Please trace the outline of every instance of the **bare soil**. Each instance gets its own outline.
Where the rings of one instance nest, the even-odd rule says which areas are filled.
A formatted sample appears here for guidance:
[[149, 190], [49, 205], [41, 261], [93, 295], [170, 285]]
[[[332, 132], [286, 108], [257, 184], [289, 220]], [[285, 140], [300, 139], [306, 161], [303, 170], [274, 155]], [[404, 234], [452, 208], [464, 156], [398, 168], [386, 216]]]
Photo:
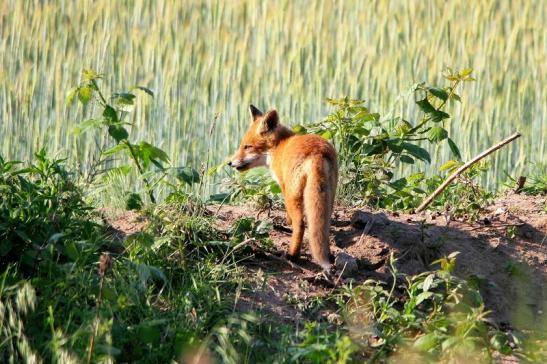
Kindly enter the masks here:
[[[336, 208], [331, 229], [331, 250], [334, 256], [344, 251], [357, 260], [358, 270], [349, 277], [339, 279], [343, 282], [353, 281], [355, 285], [369, 278], [389, 280], [389, 254], [398, 258], [397, 267], [400, 273], [413, 274], [435, 269], [431, 262], [455, 251], [459, 252], [455, 275], [478, 282], [487, 308], [492, 311], [491, 316], [494, 323], [506, 328], [516, 327], [523, 328], [547, 322], [545, 315], [547, 307], [547, 228], [546, 197], [509, 194], [499, 198], [486, 209], [479, 222], [472, 223], [453, 220], [448, 216], [428, 213], [416, 214], [402, 214], [377, 210]], [[312, 260], [305, 241], [301, 259], [294, 265], [284, 258], [290, 239], [290, 227], [286, 223], [284, 210], [260, 211], [248, 206], [224, 206], [211, 208], [221, 229], [227, 229], [235, 220], [244, 217], [270, 218], [274, 224], [270, 236], [274, 244], [274, 253], [258, 253], [242, 263], [252, 287], [241, 294], [238, 305], [240, 310], [253, 310], [283, 321], [294, 321], [303, 317], [336, 320], [331, 311], [314, 312], [306, 309], [306, 302], [329, 295], [334, 289], [310, 279], [321, 270]], [[123, 215], [111, 220], [111, 226], [130, 235], [145, 226], [137, 215]]]

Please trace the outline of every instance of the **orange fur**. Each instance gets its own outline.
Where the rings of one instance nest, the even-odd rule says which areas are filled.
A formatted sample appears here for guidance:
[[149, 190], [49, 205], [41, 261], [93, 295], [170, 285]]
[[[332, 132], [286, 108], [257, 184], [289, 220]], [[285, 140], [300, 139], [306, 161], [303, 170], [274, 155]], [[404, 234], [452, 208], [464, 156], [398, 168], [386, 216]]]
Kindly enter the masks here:
[[312, 135], [296, 135], [289, 129], [279, 123], [277, 112], [273, 110], [264, 115], [251, 104], [251, 125], [243, 137], [239, 148], [228, 164], [241, 171], [260, 166], [268, 166], [281, 187], [289, 220], [293, 230], [288, 256], [296, 259], [300, 253], [304, 232], [304, 217], [306, 218], [312, 255], [315, 261], [325, 269], [330, 269], [329, 231], [338, 175], [337, 158], [333, 146], [320, 136]]

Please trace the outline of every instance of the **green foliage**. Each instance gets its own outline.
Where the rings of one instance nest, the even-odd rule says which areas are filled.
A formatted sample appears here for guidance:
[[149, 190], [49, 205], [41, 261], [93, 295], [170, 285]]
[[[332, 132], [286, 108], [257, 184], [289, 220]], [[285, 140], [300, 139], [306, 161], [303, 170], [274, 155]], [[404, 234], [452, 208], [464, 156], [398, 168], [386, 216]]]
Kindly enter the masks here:
[[435, 262], [441, 264], [441, 269], [412, 276], [400, 276], [396, 270], [393, 256], [390, 262], [393, 280], [387, 287], [376, 281], [368, 280], [365, 284], [347, 292], [350, 299], [347, 305], [348, 324], [352, 327], [352, 338], [370, 358], [372, 362], [383, 360], [393, 354], [416, 358], [420, 362], [449, 362], [463, 356], [478, 362], [490, 362], [495, 350], [509, 355], [512, 351], [505, 334], [490, 327], [479, 290], [471, 284], [452, 275], [457, 252]]
[[235, 201], [239, 199], [250, 201], [259, 209], [267, 209], [272, 208], [275, 204], [279, 204], [281, 199], [281, 190], [279, 186], [270, 176], [270, 172], [254, 169], [244, 173], [240, 174], [235, 177], [229, 177], [223, 181], [224, 188], [230, 192], [211, 196], [212, 200], [222, 202]]
[[21, 167], [21, 163], [16, 161], [4, 161], [0, 156], [0, 270], [5, 269], [11, 263], [18, 263], [19, 272], [30, 275], [41, 269], [54, 270], [58, 264], [77, 261], [86, 257], [100, 246], [96, 240], [92, 239], [96, 226], [90, 219], [89, 211], [90, 207], [83, 200], [83, 193], [76, 187], [74, 176], [66, 170], [62, 160], [48, 158], [44, 149], [35, 154], [35, 163], [27, 167]]
[[431, 163], [431, 155], [420, 143], [425, 142], [435, 145], [445, 141], [456, 159], [461, 158], [459, 150], [448, 134], [445, 123], [451, 117], [445, 110], [448, 100], [460, 101], [460, 97], [456, 93], [456, 89], [460, 83], [473, 80], [470, 68], [457, 73], [448, 68], [443, 75], [449, 81], [449, 85], [443, 88], [429, 86], [424, 83], [417, 84], [412, 88], [416, 104], [421, 112], [421, 116], [418, 121], [413, 123], [400, 117], [389, 117], [382, 119], [378, 113], [372, 112], [364, 104], [363, 100], [339, 99], [326, 99], [336, 110], [321, 122], [306, 126], [297, 126], [293, 129], [298, 133], [312, 132], [320, 135], [334, 143], [338, 150], [340, 169], [339, 198], [343, 201], [354, 201], [356, 195], [361, 196], [363, 202], [374, 206], [407, 209], [415, 206], [423, 196], [424, 192], [417, 183], [423, 179], [423, 173], [393, 181], [394, 171], [402, 164]]
[[[454, 217], [469, 220], [476, 220], [485, 207], [492, 201], [494, 195], [486, 190], [480, 185], [479, 180], [485, 172], [489, 170], [490, 165], [486, 160], [475, 164], [465, 171], [436, 198], [431, 205], [430, 209], [439, 210], [450, 213]], [[445, 178], [438, 176], [434, 176], [425, 180], [426, 187], [425, 189], [427, 193], [431, 193], [442, 183]], [[446, 163], [440, 168], [440, 172], [446, 172], [448, 176], [461, 166], [461, 162], [451, 160]]]
[[[74, 183], [72, 174], [66, 171], [63, 160], [50, 160], [42, 150], [36, 157], [36, 163], [24, 168], [19, 162], [0, 160], [0, 239], [2, 250], [0, 271], [0, 362], [38, 361], [79, 362], [88, 355], [91, 336], [94, 340], [92, 361], [125, 361], [168, 362], [208, 338], [213, 329], [228, 320], [233, 301], [233, 290], [242, 284], [239, 267], [233, 262], [244, 257], [243, 249], [234, 254], [236, 242], [214, 228], [199, 204], [192, 202], [191, 197], [172, 194], [165, 203], [156, 206], [147, 230], [125, 238], [122, 245], [117, 236], [110, 233], [108, 227], [96, 222], [89, 206], [82, 201], [83, 191]], [[111, 263], [96, 271], [103, 251], [110, 251]], [[266, 234], [267, 227], [254, 229], [253, 234]]]
[[[547, 166], [540, 164], [536, 164], [531, 167], [531, 171], [521, 191], [530, 195], [543, 195], [547, 194]], [[512, 176], [507, 175], [508, 179], [504, 184], [507, 188], [514, 189], [516, 185], [517, 181]]]
[[302, 341], [295, 347], [291, 349], [292, 355], [290, 359], [292, 362], [321, 363], [345, 363], [352, 362], [352, 357], [358, 350], [358, 346], [352, 341], [348, 335], [337, 330], [333, 332], [332, 331], [318, 325], [314, 322], [308, 322], [300, 335]]
[[[153, 98], [153, 92], [144, 86], [134, 86], [130, 92], [113, 92], [110, 97], [106, 97], [99, 86], [99, 81], [104, 77], [92, 70], [83, 70], [82, 75], [82, 81], [77, 87], [70, 91], [67, 97], [67, 103], [71, 103], [78, 95], [78, 100], [84, 105], [96, 101], [102, 110], [101, 114], [94, 118], [82, 122], [73, 130], [78, 135], [90, 129], [101, 129], [112, 139], [113, 145], [101, 151], [100, 157], [96, 163], [100, 165], [104, 163], [105, 159], [110, 159], [121, 154], [126, 156], [134, 165], [146, 188], [147, 193], [151, 202], [156, 204], [155, 188], [160, 182], [164, 182], [170, 187], [175, 189], [180, 188], [180, 184], [191, 185], [200, 182], [200, 177], [197, 171], [189, 167], [178, 167], [174, 168], [169, 166], [170, 161], [166, 152], [159, 148], [145, 141], [135, 142], [130, 141], [128, 127], [134, 127], [136, 123], [127, 120], [135, 105], [136, 97], [133, 91], [142, 91]], [[137, 209], [143, 206], [142, 200], [137, 192], [128, 192], [128, 199], [125, 204], [132, 209]], [[131, 166], [123, 165], [116, 168], [126, 174], [131, 171]], [[174, 182], [164, 181], [169, 175]]]

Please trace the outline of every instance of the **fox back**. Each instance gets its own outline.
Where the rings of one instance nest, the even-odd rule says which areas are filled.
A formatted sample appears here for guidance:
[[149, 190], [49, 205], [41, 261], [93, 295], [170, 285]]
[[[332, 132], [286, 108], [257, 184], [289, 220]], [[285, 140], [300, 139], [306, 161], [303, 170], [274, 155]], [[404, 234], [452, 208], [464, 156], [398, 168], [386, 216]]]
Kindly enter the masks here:
[[277, 112], [273, 110], [265, 114], [252, 105], [250, 105], [251, 123], [242, 140], [239, 148], [228, 164], [241, 172], [259, 166], [269, 166], [275, 180], [279, 183], [285, 203], [289, 223], [293, 228], [288, 257], [295, 260], [299, 257], [304, 233], [304, 217], [306, 218], [311, 251], [314, 260], [326, 270], [331, 269], [329, 241], [329, 231], [338, 175], [336, 152], [331, 144], [321, 137], [314, 135], [297, 135], [286, 127], [280, 124]]

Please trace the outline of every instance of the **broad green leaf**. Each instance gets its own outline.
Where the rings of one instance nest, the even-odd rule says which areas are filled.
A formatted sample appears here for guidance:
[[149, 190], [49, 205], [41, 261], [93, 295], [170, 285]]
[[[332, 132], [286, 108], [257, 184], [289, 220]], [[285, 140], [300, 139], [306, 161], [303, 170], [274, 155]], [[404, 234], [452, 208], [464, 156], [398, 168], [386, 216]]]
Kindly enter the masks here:
[[390, 187], [397, 191], [399, 191], [406, 187], [408, 183], [406, 178], [401, 178], [397, 180], [390, 183]]
[[414, 304], [418, 305], [422, 303], [423, 301], [429, 299], [432, 295], [433, 297], [433, 292], [426, 291], [419, 294], [416, 298], [416, 303]]
[[270, 185], [270, 191], [275, 194], [277, 194], [281, 193], [281, 189], [279, 185], [275, 182], [271, 182]]
[[459, 336], [451, 336], [444, 340], [441, 345], [442, 351], [446, 351], [452, 347], [456, 345], [461, 341], [461, 337]]
[[114, 93], [113, 95], [113, 99], [120, 105], [133, 105], [134, 103], [135, 95], [131, 93]]
[[102, 155], [107, 156], [109, 156], [117, 153], [128, 148], [127, 144], [125, 143], [121, 143], [111, 148], [107, 149], [102, 152]]
[[470, 75], [473, 71], [473, 68], [466, 68], [459, 72], [459, 73], [462, 77], [466, 77]]
[[452, 139], [450, 138], [447, 139], [447, 140], [452, 153], [456, 159], [461, 160], [462, 158], [459, 149]]
[[365, 108], [363, 108], [365, 109], [359, 112], [355, 115], [353, 117], [354, 120], [359, 121], [366, 121], [373, 120], [373, 119], [369, 111]]
[[105, 119], [106, 119], [108, 125], [109, 124], [116, 124], [119, 122], [117, 113], [115, 109], [111, 106], [110, 105], [106, 105], [104, 109], [102, 114]]
[[508, 339], [507, 334], [503, 333], [504, 332], [500, 332], [496, 334], [491, 338], [490, 342], [494, 349], [495, 349], [499, 351], [505, 355], [509, 355], [512, 353], [512, 349], [508, 344]]
[[115, 139], [118, 143], [128, 138], [128, 133], [126, 129], [122, 126], [119, 124], [113, 124], [108, 127], [108, 132], [111, 137]]
[[407, 179], [411, 184], [415, 184], [422, 181], [424, 179], [425, 175], [423, 172], [419, 172], [411, 175], [407, 177]]
[[434, 96], [442, 100], [442, 101], [446, 101], [448, 98], [448, 93], [443, 89], [435, 87], [431, 87], [430, 89], [429, 87], [429, 92]]
[[391, 140], [386, 142], [388, 148], [395, 153], [400, 153], [403, 151], [403, 147], [398, 143], [400, 140], [401, 139], [394, 139], [396, 140]]
[[434, 122], [439, 122], [443, 120], [444, 119], [450, 118], [450, 115], [445, 112], [439, 110], [435, 110], [432, 112], [431, 119]]
[[401, 136], [402, 136], [407, 133], [412, 129], [412, 126], [408, 121], [404, 120], [399, 120], [394, 128], [397, 134]]
[[190, 167], [178, 167], [180, 168], [176, 168], [177, 173], [176, 174], [176, 178], [188, 184], [189, 185], [191, 185], [195, 183], [199, 183], [200, 179], [199, 173], [194, 169]]
[[324, 139], [329, 140], [331, 140], [333, 136], [333, 133], [329, 130], [326, 131], [321, 134], [321, 135]]
[[405, 155], [401, 155], [399, 159], [400, 159], [401, 162], [409, 164], [414, 164], [414, 159], [412, 157]]
[[433, 272], [432, 274], [431, 272], [425, 279], [423, 283], [423, 287], [422, 288], [423, 292], [428, 292], [433, 282], [434, 276]]
[[451, 173], [461, 166], [462, 163], [454, 160], [449, 160], [439, 168], [439, 171], [442, 172], [447, 171]]
[[431, 162], [430, 155], [427, 150], [416, 145], [409, 143], [404, 143], [400, 144], [408, 153], [417, 158], [423, 161], [425, 161], [429, 163]]
[[78, 98], [81, 103], [86, 104], [91, 100], [93, 93], [93, 91], [91, 87], [89, 86], [81, 86], [78, 90]]
[[435, 109], [427, 99], [428, 98], [425, 98], [423, 99], [415, 102], [424, 113], [431, 113], [435, 111]]
[[455, 93], [451, 93], [453, 94], [450, 94], [450, 99], [456, 101], [461, 102], [461, 99], [459, 95]]
[[307, 129], [303, 126], [298, 124], [296, 126], [295, 124], [292, 128], [293, 131], [298, 134], [305, 134], [307, 133]]
[[79, 257], [79, 251], [76, 245], [73, 241], [69, 241], [64, 243], [64, 251], [67, 257], [69, 257], [72, 261], [76, 261]]
[[438, 338], [437, 337], [436, 333], [432, 332], [432, 333], [427, 334], [418, 338], [414, 343], [413, 346], [418, 350], [424, 352], [426, 352], [432, 349], [436, 346]]
[[154, 97], [154, 92], [150, 89], [146, 87], [142, 86], [135, 86], [134, 89], [137, 89], [143, 91], [149, 95], [153, 97]]
[[162, 150], [146, 142], [143, 141], [138, 144], [138, 157], [143, 160], [143, 168], [148, 168], [150, 161], [157, 165], [159, 164], [160, 168], [164, 168], [157, 162], [158, 160], [163, 162], [168, 163], [169, 159], [166, 153]]
[[431, 142], [439, 142], [447, 138], [448, 136], [448, 132], [443, 128], [439, 126], [434, 126], [429, 130], [427, 134], [428, 138]]
[[80, 135], [81, 133], [86, 131], [90, 129], [100, 128], [103, 124], [103, 120], [101, 119], [89, 119], [82, 122], [76, 126], [74, 127], [73, 132], [75, 135]]

